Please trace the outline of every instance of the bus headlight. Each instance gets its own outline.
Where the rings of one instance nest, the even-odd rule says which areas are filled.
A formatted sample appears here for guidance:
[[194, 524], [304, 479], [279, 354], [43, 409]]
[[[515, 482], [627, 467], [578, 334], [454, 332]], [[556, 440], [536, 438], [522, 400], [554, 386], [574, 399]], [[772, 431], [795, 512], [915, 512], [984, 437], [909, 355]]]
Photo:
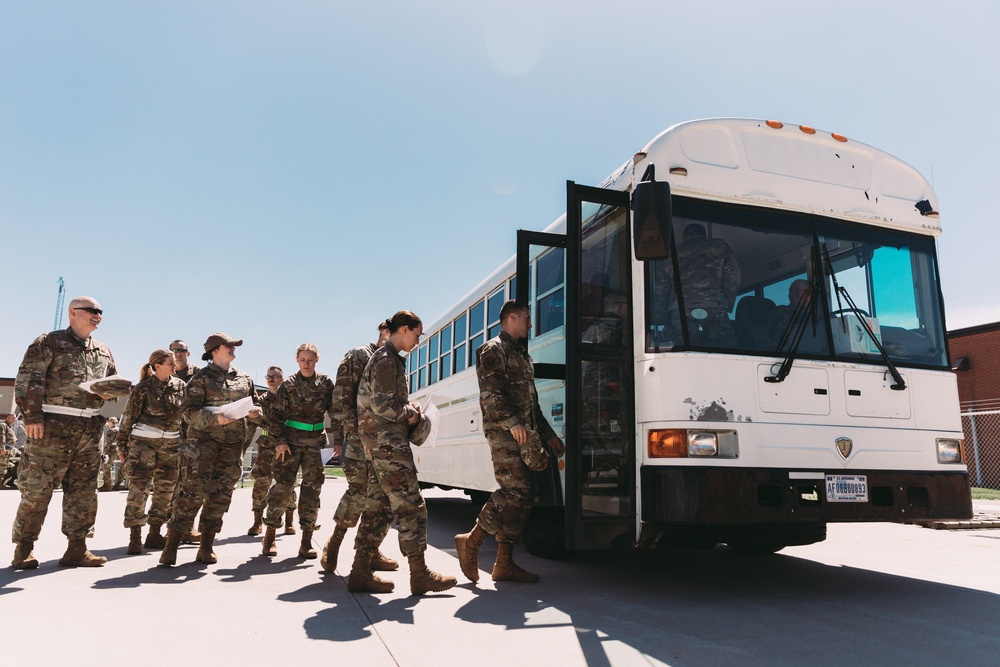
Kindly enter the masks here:
[[687, 452], [689, 457], [711, 457], [718, 455], [718, 438], [716, 433], [712, 432], [689, 431], [687, 439]]
[[964, 459], [963, 452], [964, 441], [960, 439], [944, 439], [940, 438], [936, 440], [937, 459], [939, 463], [963, 463]]
[[739, 459], [739, 449], [737, 433], [733, 430], [714, 431], [678, 429], [650, 429], [647, 434], [647, 453], [649, 458], [697, 458], [714, 457], [722, 459]]

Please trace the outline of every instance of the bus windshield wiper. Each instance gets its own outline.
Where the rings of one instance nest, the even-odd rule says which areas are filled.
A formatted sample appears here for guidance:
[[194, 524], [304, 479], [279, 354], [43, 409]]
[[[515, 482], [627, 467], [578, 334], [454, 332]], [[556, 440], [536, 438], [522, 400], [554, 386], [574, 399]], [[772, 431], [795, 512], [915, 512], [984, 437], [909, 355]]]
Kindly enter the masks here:
[[[836, 280], [834, 279], [835, 288], [838, 294], [843, 296], [850, 310], [857, 318], [869, 338], [874, 344], [878, 350], [886, 366], [894, 381], [890, 388], [899, 391], [906, 389], [906, 384], [896, 367], [881, 343], [871, 328], [865, 316], [857, 306], [845, 287], [836, 285]], [[841, 318], [845, 333], [847, 330], [847, 323]]]
[[808, 323], [811, 319], [815, 328], [815, 315], [817, 301], [815, 297], [817, 291], [813, 285], [808, 293], [795, 305], [792, 315], [778, 343], [777, 349], [780, 350], [789, 344], [788, 353], [775, 374], [764, 378], [765, 382], [775, 383], [782, 382], [789, 374], [799, 346]]

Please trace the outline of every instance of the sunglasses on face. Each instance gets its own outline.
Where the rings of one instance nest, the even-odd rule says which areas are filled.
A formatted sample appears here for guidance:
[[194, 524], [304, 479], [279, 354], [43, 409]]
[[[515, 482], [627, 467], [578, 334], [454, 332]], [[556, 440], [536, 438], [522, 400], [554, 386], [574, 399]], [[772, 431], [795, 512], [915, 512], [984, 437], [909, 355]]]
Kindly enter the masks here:
[[96, 315], [103, 315], [103, 310], [101, 309], [90, 307], [76, 307], [75, 310], [80, 310]]

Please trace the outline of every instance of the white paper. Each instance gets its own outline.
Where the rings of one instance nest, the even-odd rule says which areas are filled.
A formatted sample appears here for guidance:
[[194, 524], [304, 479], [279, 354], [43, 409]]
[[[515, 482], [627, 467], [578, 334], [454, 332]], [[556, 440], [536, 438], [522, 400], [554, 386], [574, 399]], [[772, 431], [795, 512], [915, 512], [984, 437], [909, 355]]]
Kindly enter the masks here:
[[331, 448], [322, 448], [320, 451], [323, 465], [325, 466], [330, 460], [333, 456], [334, 452], [334, 448], [330, 447]]
[[255, 407], [252, 397], [247, 396], [234, 402], [220, 406], [207, 406], [203, 409], [213, 413], [220, 413], [225, 417], [229, 419], [240, 419], [246, 417]]
[[421, 447], [424, 448], [433, 447], [436, 443], [441, 417], [439, 409], [432, 402], [432, 396], [428, 396], [425, 404], [421, 406], [421, 414], [429, 420], [430, 424], [430, 431], [427, 438]]
[[131, 380], [121, 375], [116, 374], [116, 375], [109, 376], [102, 378], [86, 382], [80, 384], [79, 388], [87, 392], [97, 394], [91, 388], [94, 384], [114, 380], [120, 380], [129, 382], [131, 385]]

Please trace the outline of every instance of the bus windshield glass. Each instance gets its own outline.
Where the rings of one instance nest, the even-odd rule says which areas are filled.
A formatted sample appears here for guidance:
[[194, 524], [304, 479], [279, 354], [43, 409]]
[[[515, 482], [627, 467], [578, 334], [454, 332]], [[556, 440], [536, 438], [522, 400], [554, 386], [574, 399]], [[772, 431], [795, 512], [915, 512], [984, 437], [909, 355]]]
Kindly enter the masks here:
[[941, 302], [933, 238], [926, 236], [856, 224], [811, 215], [674, 198], [673, 235], [670, 258], [645, 263], [647, 351], [696, 350], [775, 356], [795, 355], [806, 358], [883, 363], [873, 335], [896, 365], [938, 368], [947, 367]]

